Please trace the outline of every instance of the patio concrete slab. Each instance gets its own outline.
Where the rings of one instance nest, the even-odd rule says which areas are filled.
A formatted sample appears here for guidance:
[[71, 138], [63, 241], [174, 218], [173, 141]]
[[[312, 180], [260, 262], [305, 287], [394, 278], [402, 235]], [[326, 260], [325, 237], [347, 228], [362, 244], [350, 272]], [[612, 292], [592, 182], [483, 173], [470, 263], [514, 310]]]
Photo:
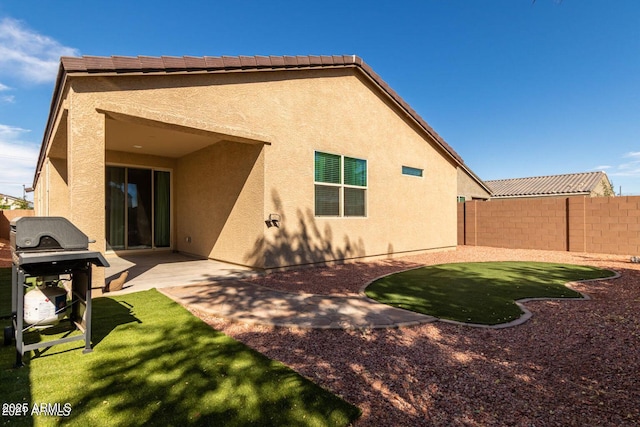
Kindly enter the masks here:
[[262, 273], [250, 268], [207, 259], [200, 259], [177, 253], [163, 252], [156, 253], [117, 255], [108, 255], [107, 260], [110, 264], [105, 273], [107, 283], [119, 277], [121, 273], [128, 271], [127, 279], [122, 290], [107, 293], [107, 295], [114, 295], [140, 291], [149, 289], [190, 285], [200, 283], [220, 282], [226, 280], [234, 280], [255, 276]]
[[359, 329], [392, 328], [434, 322], [437, 318], [384, 305], [364, 296], [335, 296], [287, 293], [248, 283], [237, 281], [226, 281], [222, 283], [216, 283], [160, 289], [161, 292], [185, 306], [219, 317], [229, 318], [238, 321], [288, 327], [323, 329]]

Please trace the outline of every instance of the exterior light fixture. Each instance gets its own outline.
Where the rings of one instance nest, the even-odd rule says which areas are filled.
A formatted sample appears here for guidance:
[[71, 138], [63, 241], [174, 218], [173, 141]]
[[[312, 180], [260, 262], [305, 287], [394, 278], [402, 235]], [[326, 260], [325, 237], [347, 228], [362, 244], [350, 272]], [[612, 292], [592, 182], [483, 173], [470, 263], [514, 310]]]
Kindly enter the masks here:
[[279, 228], [280, 224], [281, 218], [279, 214], [270, 214], [268, 219], [265, 222], [265, 223], [269, 229], [271, 227], [275, 227]]

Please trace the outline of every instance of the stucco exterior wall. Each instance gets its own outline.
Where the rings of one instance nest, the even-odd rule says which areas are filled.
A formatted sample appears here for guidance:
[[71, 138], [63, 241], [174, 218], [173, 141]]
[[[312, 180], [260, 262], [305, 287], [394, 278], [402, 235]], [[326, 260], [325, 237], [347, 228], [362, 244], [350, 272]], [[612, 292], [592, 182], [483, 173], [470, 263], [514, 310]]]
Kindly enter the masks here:
[[[264, 157], [261, 145], [254, 145], [223, 141], [178, 159], [175, 190], [177, 207], [177, 247], [179, 251], [244, 265], [248, 264], [245, 254], [255, 248], [256, 241], [260, 239], [265, 226], [263, 216], [264, 192]], [[250, 265], [262, 267], [260, 263]]]
[[476, 199], [487, 200], [491, 198], [491, 194], [484, 189], [474, 180], [461, 168], [457, 168], [457, 196], [461, 196], [465, 197], [465, 200], [468, 201]]
[[51, 216], [59, 216], [71, 218], [70, 205], [70, 199], [67, 169], [68, 167], [66, 159], [50, 158], [46, 166], [46, 170], [49, 192], [47, 196], [48, 204], [48, 214]]
[[[110, 163], [170, 167], [174, 173], [174, 247], [181, 251], [247, 265], [269, 268], [330, 260], [449, 248], [456, 246], [456, 165], [400, 110], [354, 69], [317, 70], [162, 76], [71, 77], [68, 98], [67, 194], [68, 212], [70, 219], [97, 242], [93, 247], [105, 251], [104, 166]], [[315, 150], [366, 159], [368, 171], [367, 218], [314, 218], [314, 154]], [[175, 159], [144, 157], [108, 150], [109, 122], [114, 118], [140, 116], [160, 129], [165, 122], [219, 136], [211, 145]], [[406, 176], [401, 173], [403, 165], [425, 170], [422, 177]], [[281, 216], [281, 226], [268, 228], [264, 222], [270, 213]]]
[[[352, 75], [322, 77], [312, 80], [283, 81], [278, 92], [296, 94], [286, 99], [273, 99], [273, 111], [282, 116], [276, 120], [287, 124], [276, 133], [278, 142], [266, 148], [265, 201], [265, 215], [272, 213], [282, 215], [281, 227], [266, 229], [263, 248], [266, 268], [282, 265], [311, 263], [334, 259], [346, 259], [367, 256], [388, 256], [395, 253], [455, 247], [456, 241], [455, 203], [456, 199], [456, 170], [403, 116], [393, 109], [366, 82]], [[327, 218], [314, 216], [314, 150], [367, 160], [368, 181], [366, 218]], [[402, 175], [402, 165], [423, 169], [423, 177]], [[277, 104], [288, 106], [286, 110], [277, 110]]]

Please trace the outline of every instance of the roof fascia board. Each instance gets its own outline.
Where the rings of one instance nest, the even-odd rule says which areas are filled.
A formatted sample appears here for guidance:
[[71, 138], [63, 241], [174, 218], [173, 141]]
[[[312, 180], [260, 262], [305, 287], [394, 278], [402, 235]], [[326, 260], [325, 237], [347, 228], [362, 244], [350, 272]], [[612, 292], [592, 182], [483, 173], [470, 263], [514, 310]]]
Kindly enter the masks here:
[[32, 188], [36, 188], [37, 183], [46, 154], [48, 152], [51, 141], [50, 139], [53, 134], [53, 126], [57, 119], [57, 113], [62, 113], [60, 106], [62, 99], [63, 89], [67, 84], [67, 74], [61, 62], [59, 66], [49, 111], [49, 115], [43, 137], [38, 159], [34, 173]]

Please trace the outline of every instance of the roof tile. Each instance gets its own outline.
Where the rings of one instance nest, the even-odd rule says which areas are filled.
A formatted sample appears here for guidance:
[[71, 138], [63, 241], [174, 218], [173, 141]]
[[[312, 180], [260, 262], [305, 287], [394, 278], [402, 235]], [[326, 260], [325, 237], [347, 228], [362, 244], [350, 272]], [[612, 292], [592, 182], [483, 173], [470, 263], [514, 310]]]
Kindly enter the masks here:
[[114, 66], [116, 70], [131, 70], [140, 71], [141, 67], [140, 61], [138, 57], [118, 56], [112, 56], [113, 67]]
[[61, 62], [62, 71], [67, 73], [89, 71], [99, 72], [158, 71], [171, 71], [210, 70], [208, 71], [271, 68], [291, 68], [330, 67], [342, 65], [359, 67], [411, 117], [446, 151], [460, 164], [465, 164], [461, 158], [392, 88], [367, 64], [359, 57], [355, 55], [343, 55], [339, 56], [248, 56], [194, 57], [189, 56], [181, 57], [154, 57], [140, 56], [136, 58], [130, 57], [105, 57], [85, 56], [80, 58], [62, 57]]
[[115, 71], [115, 67], [114, 67], [112, 58], [110, 57], [85, 56], [82, 57], [85, 61], [86, 71], [102, 71], [104, 70]]
[[239, 57], [223, 56], [222, 57], [225, 68], [240, 68], [243, 66]]
[[344, 64], [350, 64], [348, 65], [355, 64], [355, 55], [345, 55], [341, 56], [343, 57]]
[[206, 68], [206, 62], [204, 58], [202, 57], [184, 56], [185, 66], [189, 69], [201, 70]]
[[169, 70], [184, 70], [187, 68], [183, 57], [161, 56], [162, 60], [165, 65], [165, 68]]
[[143, 71], [152, 70], [164, 70], [165, 68], [164, 63], [161, 58], [157, 57], [143, 56], [138, 56], [141, 67]]
[[334, 55], [332, 56], [333, 64], [336, 65], [343, 65], [345, 64], [344, 57], [345, 56], [339, 55]]
[[507, 197], [524, 197], [575, 194], [588, 194], [592, 192], [606, 175], [604, 172], [587, 172], [580, 173], [557, 175], [520, 178], [496, 180], [484, 181], [492, 189], [494, 198]]
[[206, 56], [204, 58], [206, 66], [209, 69], [224, 69], [224, 62], [222, 58], [220, 57], [216, 57]]
[[256, 68], [257, 66], [257, 62], [255, 57], [251, 56], [239, 56], [239, 58], [242, 68]]
[[314, 66], [318, 66], [323, 65], [323, 62], [321, 56], [313, 55], [307, 57], [309, 61], [309, 65]]
[[255, 58], [257, 67], [262, 68], [267, 67], [271, 69], [272, 65], [270, 57], [266, 56], [256, 56]]
[[288, 67], [294, 67], [298, 65], [297, 57], [293, 56], [285, 56], [283, 57], [285, 64], [285, 66]]
[[308, 56], [296, 56], [297, 65], [301, 67], [313, 65], [312, 62], [312, 57]]
[[333, 56], [329, 56], [323, 55], [324, 56], [320, 56], [322, 66], [323, 65], [334, 65], [334, 63]]
[[282, 56], [270, 56], [271, 63], [273, 67], [283, 67], [286, 65], [285, 60], [286, 59]]
[[81, 57], [82, 58], [76, 57], [61, 57], [61, 65], [65, 70], [70, 71], [86, 71], [86, 62], [85, 58]]

